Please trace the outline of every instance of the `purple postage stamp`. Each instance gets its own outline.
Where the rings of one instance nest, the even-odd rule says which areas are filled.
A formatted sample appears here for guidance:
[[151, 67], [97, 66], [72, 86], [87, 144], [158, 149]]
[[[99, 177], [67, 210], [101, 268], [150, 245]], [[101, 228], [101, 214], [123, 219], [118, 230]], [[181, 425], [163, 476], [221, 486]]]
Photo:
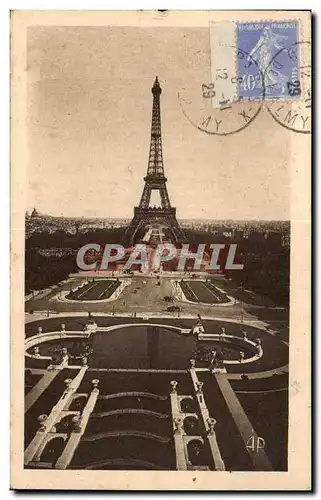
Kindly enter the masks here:
[[[295, 21], [269, 21], [265, 22], [252, 22], [236, 23], [237, 35], [237, 49], [245, 53], [245, 57], [237, 59], [238, 65], [239, 86], [238, 91], [240, 98], [260, 98], [262, 94], [262, 80], [265, 84], [263, 93], [266, 100], [273, 99], [293, 99], [300, 98], [301, 91], [299, 77], [299, 23]], [[255, 63], [262, 73], [263, 79], [257, 78], [256, 72], [251, 71]]]

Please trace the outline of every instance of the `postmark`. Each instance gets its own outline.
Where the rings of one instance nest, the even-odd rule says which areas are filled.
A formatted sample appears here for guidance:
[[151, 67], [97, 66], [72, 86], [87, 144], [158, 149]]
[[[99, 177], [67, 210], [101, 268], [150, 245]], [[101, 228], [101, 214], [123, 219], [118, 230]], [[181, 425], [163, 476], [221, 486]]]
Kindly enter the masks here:
[[312, 103], [311, 82], [311, 45], [309, 41], [304, 41], [293, 44], [290, 48], [284, 48], [277, 52], [271, 61], [267, 69], [268, 74], [274, 72], [274, 68], [283, 68], [290, 64], [294, 67], [298, 66], [298, 71], [290, 74], [286, 82], [286, 95], [271, 102], [267, 102], [267, 109], [271, 116], [282, 126], [292, 131], [306, 134], [311, 132], [311, 107]]
[[205, 64], [203, 82], [190, 82], [179, 92], [180, 104], [185, 115], [192, 124], [204, 132], [215, 135], [229, 135], [243, 130], [251, 124], [261, 111], [265, 95], [264, 76], [258, 63], [247, 50], [238, 44], [237, 23], [229, 21], [209, 22], [209, 54], [203, 59]]
[[[238, 47], [219, 43], [215, 48], [210, 69], [210, 81], [193, 82], [181, 89], [178, 95], [183, 113], [194, 126], [206, 133], [216, 135], [229, 135], [241, 131], [250, 125], [260, 112], [264, 101], [265, 90], [264, 85], [264, 76], [256, 62], [249, 54]], [[247, 95], [240, 93], [240, 88], [245, 85], [245, 78], [249, 75], [239, 74], [239, 68], [246, 66], [250, 62], [252, 70], [251, 74], [256, 86], [256, 95]]]

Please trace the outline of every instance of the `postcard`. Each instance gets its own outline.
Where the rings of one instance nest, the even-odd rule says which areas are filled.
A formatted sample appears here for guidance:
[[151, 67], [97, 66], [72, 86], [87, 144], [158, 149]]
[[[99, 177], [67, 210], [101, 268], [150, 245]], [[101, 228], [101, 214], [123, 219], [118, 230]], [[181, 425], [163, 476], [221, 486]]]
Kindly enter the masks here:
[[311, 486], [311, 335], [310, 330], [311, 146], [311, 12], [305, 11], [163, 11], [12, 11], [11, 16], [11, 124], [12, 218], [11, 287], [12, 311], [11, 354], [11, 485], [12, 489], [85, 490], [309, 490]]

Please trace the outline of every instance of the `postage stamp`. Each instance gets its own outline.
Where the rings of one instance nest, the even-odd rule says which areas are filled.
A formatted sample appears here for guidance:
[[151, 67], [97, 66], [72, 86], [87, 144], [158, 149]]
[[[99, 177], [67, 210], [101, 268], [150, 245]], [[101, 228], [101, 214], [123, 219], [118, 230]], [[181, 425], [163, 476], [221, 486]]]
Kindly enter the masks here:
[[[264, 83], [265, 89], [264, 93], [265, 99], [277, 98], [294, 99], [300, 95], [299, 68], [299, 61], [297, 45], [299, 41], [299, 24], [297, 21], [289, 22], [284, 22], [268, 21], [270, 22], [250, 23], [236, 23], [237, 31], [237, 48], [249, 54], [249, 58], [237, 58], [238, 66], [239, 84], [238, 88], [240, 96], [244, 98], [256, 98], [262, 95], [261, 80], [256, 74], [257, 70], [253, 71], [253, 59], [264, 76]], [[274, 57], [278, 54], [277, 58]]]
[[229, 100], [233, 102], [263, 101], [265, 94], [264, 72], [262, 70], [262, 66], [253, 51], [251, 45], [239, 43], [237, 31], [238, 29], [237, 23], [226, 21], [222, 22], [210, 22], [211, 81], [215, 84], [216, 92], [216, 99], [212, 101], [213, 107], [220, 108], [225, 107], [225, 101]]

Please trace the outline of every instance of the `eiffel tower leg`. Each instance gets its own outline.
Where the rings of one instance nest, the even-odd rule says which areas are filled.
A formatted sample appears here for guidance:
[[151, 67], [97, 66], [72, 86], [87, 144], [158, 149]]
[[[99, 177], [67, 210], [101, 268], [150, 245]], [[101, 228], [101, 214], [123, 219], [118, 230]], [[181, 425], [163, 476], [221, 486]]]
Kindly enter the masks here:
[[171, 227], [176, 239], [177, 244], [178, 243], [182, 243], [186, 242], [186, 238], [184, 233], [180, 226], [179, 225], [177, 220], [176, 217], [172, 217], [170, 221], [170, 227]]
[[140, 228], [144, 223], [144, 219], [139, 216], [135, 215], [127, 229], [125, 233], [125, 244], [131, 246], [134, 244], [134, 239], [135, 235]]
[[141, 197], [140, 204], [139, 206], [142, 208], [148, 208], [150, 204], [151, 193], [151, 189], [149, 185], [146, 183], [145, 183], [143, 192]]
[[169, 209], [171, 205], [170, 206], [170, 202], [167, 190], [165, 183], [159, 190], [160, 194], [162, 208], [167, 209]]

